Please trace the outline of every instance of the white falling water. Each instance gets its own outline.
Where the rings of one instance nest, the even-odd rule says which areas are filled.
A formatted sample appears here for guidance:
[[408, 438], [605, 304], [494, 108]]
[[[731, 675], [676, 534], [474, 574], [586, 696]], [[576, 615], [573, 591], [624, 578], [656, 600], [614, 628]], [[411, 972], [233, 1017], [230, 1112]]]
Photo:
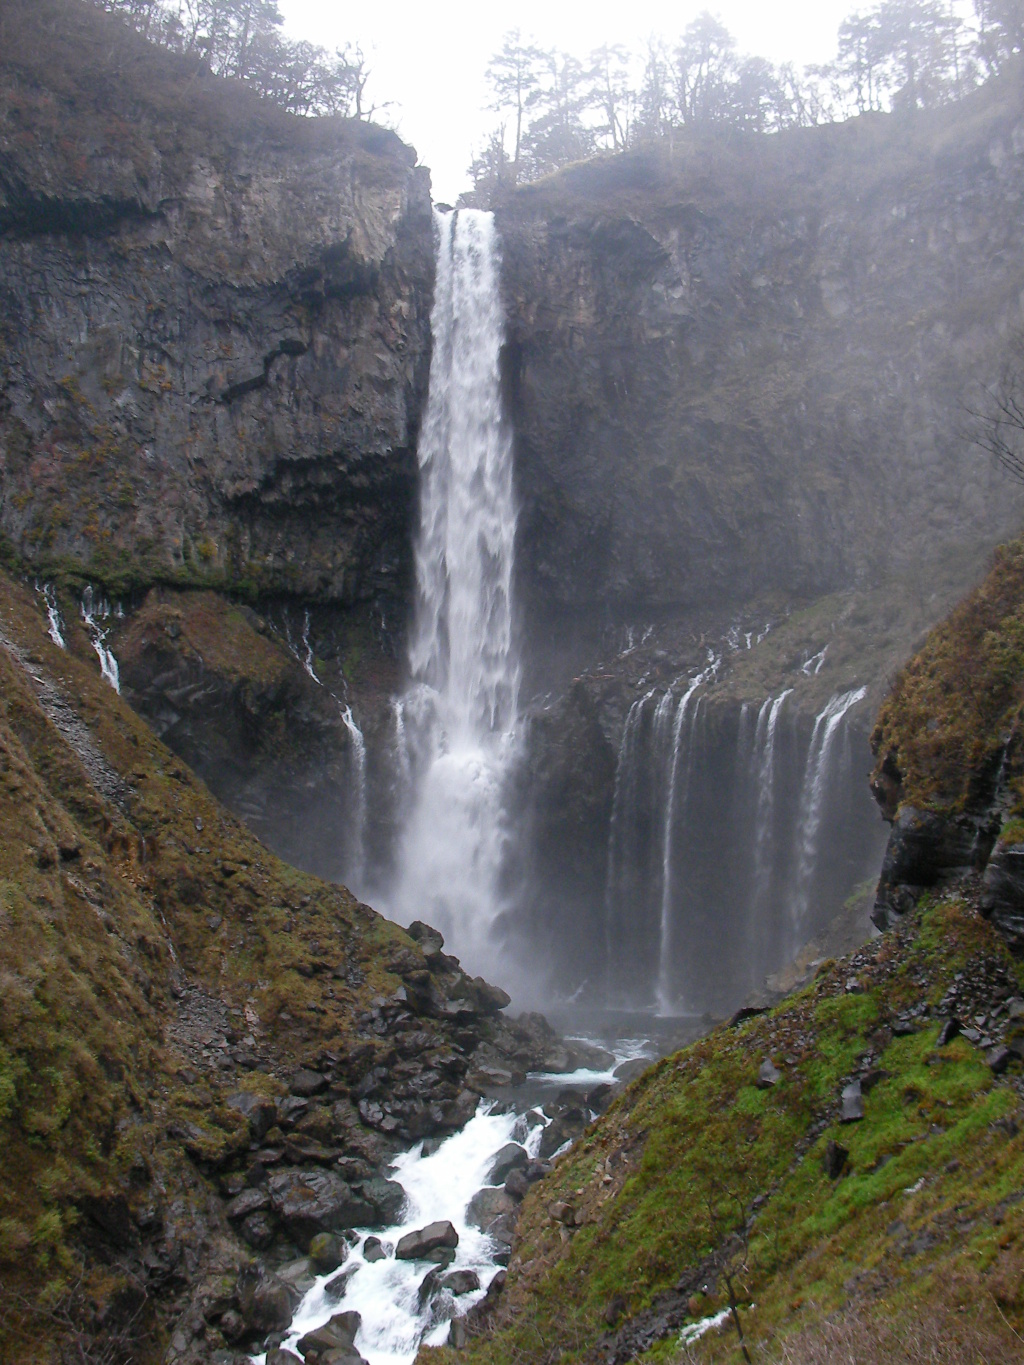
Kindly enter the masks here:
[[110, 628], [102, 623], [111, 614], [109, 604], [103, 599], [96, 599], [91, 585], [87, 585], [83, 592], [81, 607], [81, 615], [92, 645], [99, 658], [102, 676], [113, 688], [116, 692], [120, 693], [119, 668], [115, 657], [106, 643]]
[[800, 930], [808, 911], [831, 763], [841, 725], [848, 712], [866, 696], [867, 688], [861, 687], [832, 697], [815, 719], [804, 772], [796, 831], [797, 861], [796, 887], [791, 912], [793, 929]]
[[637, 750], [639, 733], [645, 706], [653, 694], [653, 688], [632, 704], [627, 714], [617, 759], [609, 833], [605, 896], [605, 944], [606, 992], [611, 990], [611, 969], [615, 958], [619, 901], [626, 888], [626, 872], [634, 851], [630, 846], [638, 794], [638, 786], [641, 776]]
[[48, 633], [53, 643], [63, 650], [68, 649], [64, 635], [64, 624], [61, 617], [53, 584], [44, 584], [41, 589], [47, 611], [48, 625]]
[[307, 609], [304, 614], [304, 618], [302, 638], [302, 651], [301, 660], [304, 668], [309, 677], [320, 686], [322, 684], [314, 669], [314, 652], [310, 639], [311, 617], [310, 611]]
[[[675, 1006], [672, 984], [673, 920], [673, 868], [672, 864], [673, 836], [675, 826], [681, 742], [692, 698], [708, 676], [709, 670], [691, 680], [676, 709], [672, 733], [672, 745], [669, 763], [662, 841], [662, 875], [659, 932], [659, 971], [656, 989], [656, 1001], [659, 1015], [670, 1015]], [[692, 745], [688, 753], [688, 761], [692, 759]], [[671, 699], [670, 691], [665, 697]]]
[[757, 764], [757, 801], [754, 838], [754, 905], [759, 908], [766, 903], [770, 894], [773, 860], [775, 764], [774, 759], [777, 724], [784, 702], [793, 689], [786, 689], [775, 699], [767, 698], [760, 709], [757, 722], [754, 751]]
[[350, 706], [345, 706], [341, 716], [350, 737], [355, 770], [356, 802], [353, 821], [352, 852], [346, 874], [347, 880], [357, 888], [361, 884], [365, 868], [365, 838], [367, 807], [367, 760], [365, 740], [361, 730], [355, 721]]
[[516, 514], [513, 494], [511, 438], [500, 411], [499, 356], [503, 335], [497, 243], [491, 214], [462, 209], [457, 214], [436, 214], [438, 249], [432, 327], [433, 345], [427, 408], [419, 446], [420, 518], [416, 549], [416, 609], [410, 647], [411, 688], [401, 707], [411, 774], [411, 803], [399, 851], [399, 871], [390, 909], [401, 922], [421, 917], [436, 925], [477, 971], [486, 967], [493, 954], [490, 931], [501, 906], [499, 877], [506, 837], [503, 793], [513, 752], [520, 672], [513, 639], [512, 577]]

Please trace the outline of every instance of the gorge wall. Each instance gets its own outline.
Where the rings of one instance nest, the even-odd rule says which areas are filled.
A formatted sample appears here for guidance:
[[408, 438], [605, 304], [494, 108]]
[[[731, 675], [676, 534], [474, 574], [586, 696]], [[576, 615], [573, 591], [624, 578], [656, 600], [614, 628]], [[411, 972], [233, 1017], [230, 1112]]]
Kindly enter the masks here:
[[[777, 814], [792, 863], [815, 727], [834, 699], [869, 688], [842, 724], [851, 782], [866, 768], [867, 718], [914, 638], [977, 576], [986, 551], [1019, 518], [1020, 496], [963, 439], [964, 409], [999, 372], [1021, 318], [1024, 260], [1019, 72], [956, 107], [903, 120], [878, 116], [774, 138], [703, 139], [576, 166], [495, 206], [508, 322], [502, 385], [515, 436], [516, 568], [525, 705], [501, 930], [514, 967], [563, 997], [601, 976], [613, 926], [609, 863], [627, 720], [639, 703], [675, 715], [693, 676], [718, 660], [701, 693], [711, 776], [685, 799], [699, 842], [735, 848], [750, 834], [740, 773], [747, 729], [782, 692]], [[18, 2], [6, 8], [0, 87], [0, 528], [10, 562], [54, 589], [67, 616], [90, 581], [111, 607], [105, 624], [127, 698], [264, 840], [289, 860], [370, 894], [393, 876], [401, 779], [394, 699], [403, 685], [416, 487], [414, 451], [425, 400], [434, 248], [427, 173], [394, 135], [367, 125], [289, 119], [110, 28], [101, 14]], [[702, 901], [701, 953], [711, 952], [698, 1005], [719, 1008], [778, 965], [778, 953], [754, 951], [728, 875]], [[833, 853], [838, 872], [804, 928], [814, 932], [872, 869], [881, 829], [864, 805]], [[652, 833], [639, 918], [660, 940], [666, 840]], [[651, 797], [666, 786], [665, 745], [658, 741], [642, 779]], [[701, 862], [670, 830], [668, 861]]]

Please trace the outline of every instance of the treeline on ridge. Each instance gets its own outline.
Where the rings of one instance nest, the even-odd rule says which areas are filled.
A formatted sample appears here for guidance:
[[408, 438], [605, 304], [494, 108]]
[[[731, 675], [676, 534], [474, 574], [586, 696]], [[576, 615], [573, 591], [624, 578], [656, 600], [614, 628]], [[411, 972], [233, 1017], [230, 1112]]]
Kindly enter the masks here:
[[849, 16], [839, 28], [837, 58], [831, 63], [799, 69], [743, 54], [722, 22], [706, 10], [690, 23], [676, 42], [654, 34], [641, 54], [606, 44], [594, 50], [587, 60], [542, 47], [516, 29], [509, 32], [488, 65], [487, 77], [499, 121], [469, 168], [477, 195], [484, 198], [502, 188], [534, 179], [603, 150], [616, 151], [647, 142], [673, 139], [682, 130], [699, 127], [740, 129], [760, 133], [823, 123], [873, 111], [911, 111], [954, 101], [1002, 69], [1024, 46], [1024, 0], [973, 0], [973, 18], [968, 22], [948, 0], [882, 0], [872, 8]]

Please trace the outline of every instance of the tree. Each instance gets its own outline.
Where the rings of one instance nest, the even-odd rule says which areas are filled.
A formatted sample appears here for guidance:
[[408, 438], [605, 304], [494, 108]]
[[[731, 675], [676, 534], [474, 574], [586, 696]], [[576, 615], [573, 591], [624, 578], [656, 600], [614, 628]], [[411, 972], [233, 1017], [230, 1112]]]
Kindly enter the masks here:
[[[971, 441], [989, 454], [1015, 479], [1024, 482], [1024, 372], [1017, 361], [1010, 361], [1005, 365], [997, 383], [984, 389], [979, 407], [967, 409], [967, 414], [972, 420], [970, 432], [965, 433]], [[1012, 349], [1018, 357], [1024, 355], [1024, 334], [1018, 332], [1011, 341]]]
[[599, 132], [609, 139], [612, 151], [622, 150], [629, 141], [632, 108], [635, 98], [629, 86], [630, 54], [620, 45], [610, 46], [606, 44], [591, 53], [592, 86], [589, 102], [603, 116]]
[[585, 123], [583, 115], [590, 105], [590, 75], [576, 58], [564, 53], [553, 51], [544, 55], [544, 70], [527, 103], [529, 108], [538, 112], [531, 119], [524, 137], [523, 150], [533, 176], [540, 175], [592, 155], [596, 147], [595, 130]]
[[664, 38], [651, 34], [648, 39], [640, 90], [637, 98], [634, 125], [634, 135], [639, 140], [646, 140], [660, 137], [670, 133], [675, 123], [674, 78], [672, 58]]
[[677, 76], [677, 106], [684, 124], [701, 125], [728, 120], [730, 107], [730, 86], [734, 76], [734, 58], [735, 42], [728, 30], [708, 12], [704, 11], [687, 28], [676, 50]]
[[977, 54], [988, 75], [997, 74], [1014, 54], [1024, 51], [1024, 0], [973, 0], [978, 23], [977, 42]]
[[494, 97], [490, 108], [498, 113], [510, 111], [514, 127], [514, 146], [511, 162], [513, 183], [517, 179], [521, 161], [525, 114], [529, 101], [538, 89], [545, 54], [534, 44], [524, 40], [518, 28], [505, 33], [501, 49], [493, 55], [487, 69], [487, 79]]

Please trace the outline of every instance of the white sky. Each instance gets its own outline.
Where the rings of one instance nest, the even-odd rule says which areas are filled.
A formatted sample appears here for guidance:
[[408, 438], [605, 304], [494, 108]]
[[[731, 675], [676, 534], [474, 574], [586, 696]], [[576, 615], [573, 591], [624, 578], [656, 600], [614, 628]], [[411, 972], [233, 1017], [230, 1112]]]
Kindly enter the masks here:
[[725, 0], [673, 4], [658, 0], [520, 0], [505, 9], [484, 3], [426, 3], [422, 0], [359, 0], [343, 7], [335, 0], [279, 0], [288, 37], [308, 39], [330, 48], [359, 42], [373, 72], [369, 92], [373, 101], [393, 100], [387, 119], [418, 152], [420, 161], [431, 168], [434, 200], [452, 202], [469, 184], [466, 168], [498, 116], [486, 111], [485, 66], [507, 30], [517, 26], [541, 45], [584, 56], [607, 41], [639, 51], [652, 31], [674, 39], [703, 8], [711, 9], [732, 32], [742, 53], [801, 65], [830, 61], [836, 54], [836, 33], [843, 18], [866, 6], [863, 0]]

